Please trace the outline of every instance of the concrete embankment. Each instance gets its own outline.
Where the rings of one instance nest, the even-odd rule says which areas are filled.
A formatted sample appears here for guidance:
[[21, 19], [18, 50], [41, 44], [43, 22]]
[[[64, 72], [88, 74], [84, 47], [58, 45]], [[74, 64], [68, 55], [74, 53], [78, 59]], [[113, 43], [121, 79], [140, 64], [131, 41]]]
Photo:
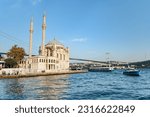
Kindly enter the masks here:
[[44, 73], [30, 73], [23, 75], [0, 75], [0, 78], [18, 78], [31, 77], [44, 76], [58, 75], [71, 74], [85, 73], [89, 72], [86, 70], [71, 70], [73, 71], [62, 72], [58, 72]]

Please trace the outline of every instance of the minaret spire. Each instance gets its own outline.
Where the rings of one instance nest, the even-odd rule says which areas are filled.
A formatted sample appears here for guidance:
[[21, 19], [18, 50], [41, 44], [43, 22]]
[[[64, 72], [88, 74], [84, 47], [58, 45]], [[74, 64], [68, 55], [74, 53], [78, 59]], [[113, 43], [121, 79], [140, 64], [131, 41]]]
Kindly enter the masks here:
[[34, 29], [33, 28], [33, 16], [30, 21], [30, 26], [29, 33], [30, 31], [30, 36], [29, 43], [30, 41], [29, 45], [30, 43], [29, 48], [29, 57], [33, 56], [32, 55], [32, 45], [33, 33]]
[[46, 33], [45, 35], [46, 31], [46, 16], [44, 12], [43, 18], [42, 31], [42, 39], [41, 52], [42, 50], [41, 55], [44, 56], [45, 49], [44, 45], [45, 47], [45, 41]]

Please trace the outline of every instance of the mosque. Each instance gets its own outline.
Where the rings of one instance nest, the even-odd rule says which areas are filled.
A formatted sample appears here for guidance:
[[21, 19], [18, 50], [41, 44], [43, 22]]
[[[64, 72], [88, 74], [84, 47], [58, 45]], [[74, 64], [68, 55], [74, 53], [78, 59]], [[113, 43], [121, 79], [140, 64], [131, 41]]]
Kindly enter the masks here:
[[30, 23], [30, 27], [29, 31], [30, 33], [29, 52], [29, 56], [20, 63], [19, 67], [24, 69], [27, 71], [25, 72], [36, 73], [43, 73], [60, 72], [65, 72], [69, 70], [69, 48], [66, 47], [54, 38], [54, 39], [49, 42], [50, 43], [45, 44], [46, 30], [46, 15], [43, 15], [42, 32], [42, 43], [40, 47], [39, 48], [39, 55], [33, 56], [32, 53], [32, 44], [34, 28], [33, 27], [33, 19], [31, 19]]

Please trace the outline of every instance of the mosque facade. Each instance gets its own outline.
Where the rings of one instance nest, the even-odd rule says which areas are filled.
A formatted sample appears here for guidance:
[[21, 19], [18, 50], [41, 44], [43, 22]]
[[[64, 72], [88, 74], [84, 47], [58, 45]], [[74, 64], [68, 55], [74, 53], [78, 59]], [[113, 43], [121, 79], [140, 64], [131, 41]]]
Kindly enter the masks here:
[[69, 48], [66, 47], [61, 43], [54, 38], [54, 39], [49, 42], [50, 43], [45, 44], [46, 30], [46, 17], [44, 14], [43, 18], [42, 29], [42, 43], [40, 47], [39, 48], [39, 55], [33, 56], [32, 53], [32, 48], [33, 32], [34, 32], [33, 25], [33, 19], [31, 19], [30, 24], [30, 30], [29, 28], [30, 35], [30, 39], [29, 44], [30, 42], [29, 49], [29, 56], [20, 63], [20, 68], [23, 68], [27, 71], [25, 72], [37, 73], [46, 72], [44, 73], [57, 72], [64, 72], [69, 70]]

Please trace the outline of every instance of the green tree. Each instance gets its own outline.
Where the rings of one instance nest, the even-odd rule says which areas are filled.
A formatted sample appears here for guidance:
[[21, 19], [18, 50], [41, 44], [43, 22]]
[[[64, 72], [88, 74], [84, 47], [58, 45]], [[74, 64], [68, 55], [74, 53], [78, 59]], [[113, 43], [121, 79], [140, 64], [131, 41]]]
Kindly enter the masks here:
[[11, 58], [7, 58], [6, 60], [5, 58], [5, 67], [8, 68], [13, 68], [17, 66], [17, 61], [16, 60]]
[[17, 45], [16, 45], [12, 46], [12, 48], [10, 50], [7, 54], [8, 57], [13, 59], [18, 63], [23, 59], [26, 54], [25, 55], [25, 50], [21, 47], [17, 47]]

